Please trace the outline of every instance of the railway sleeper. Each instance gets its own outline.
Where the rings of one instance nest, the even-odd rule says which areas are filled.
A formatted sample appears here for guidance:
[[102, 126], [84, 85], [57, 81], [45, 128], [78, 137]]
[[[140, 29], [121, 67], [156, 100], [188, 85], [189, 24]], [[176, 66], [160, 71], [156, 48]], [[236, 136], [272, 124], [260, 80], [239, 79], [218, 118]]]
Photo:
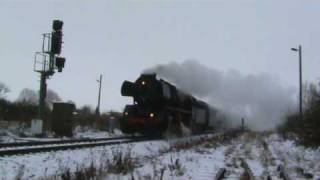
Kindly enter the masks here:
[[215, 175], [215, 180], [221, 180], [227, 177], [224, 176], [226, 176], [226, 172], [227, 172], [226, 168], [220, 168], [216, 176]]
[[243, 180], [247, 179], [250, 180], [254, 180], [255, 178], [255, 177], [252, 171], [246, 161], [242, 158], [241, 159], [241, 165], [244, 169], [244, 173], [242, 175], [240, 179], [242, 180], [243, 178]]
[[304, 171], [306, 170], [300, 167], [297, 167], [296, 170], [300, 175], [307, 179], [313, 179], [314, 175], [312, 173]]
[[291, 180], [291, 179], [287, 173], [285, 167], [283, 165], [279, 165], [277, 168], [277, 170], [279, 173], [279, 177], [283, 179], [284, 180]]

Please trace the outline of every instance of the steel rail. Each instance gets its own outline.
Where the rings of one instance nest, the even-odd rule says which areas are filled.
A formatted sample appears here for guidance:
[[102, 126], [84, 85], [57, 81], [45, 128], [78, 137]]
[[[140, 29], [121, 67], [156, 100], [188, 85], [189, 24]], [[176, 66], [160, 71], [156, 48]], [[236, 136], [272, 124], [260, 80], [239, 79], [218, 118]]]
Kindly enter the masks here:
[[244, 172], [243, 176], [245, 176], [250, 180], [255, 180], [255, 177], [252, 171], [249, 166], [245, 160], [246, 159], [241, 158], [241, 164], [245, 171]]
[[[60, 144], [74, 143], [89, 142], [94, 142], [112, 140], [117, 140], [134, 138], [134, 136], [123, 136], [121, 137], [103, 138], [94, 138], [76, 139], [63, 140], [45, 141], [39, 141], [27, 142], [9, 143], [0, 143], [0, 148], [18, 147], [25, 146], [36, 146], [41, 145]], [[143, 136], [135, 136], [139, 138], [145, 137]]]
[[0, 150], [0, 157], [17, 155], [21, 155], [33, 153], [46, 152], [54, 151], [67, 150], [71, 150], [83, 148], [87, 148], [100, 146], [115, 145], [132, 143], [136, 142], [149, 141], [158, 140], [161, 138], [150, 138], [142, 137], [144, 138], [139, 138], [124, 140], [120, 141], [122, 140], [107, 142], [99, 142], [80, 144], [58, 145], [54, 146], [40, 147], [30, 147], [22, 149], [14, 149], [4, 150]]
[[216, 176], [215, 175], [215, 180], [221, 180], [225, 178], [226, 178], [225, 175], [227, 171], [226, 168], [223, 168], [219, 169], [219, 170]]

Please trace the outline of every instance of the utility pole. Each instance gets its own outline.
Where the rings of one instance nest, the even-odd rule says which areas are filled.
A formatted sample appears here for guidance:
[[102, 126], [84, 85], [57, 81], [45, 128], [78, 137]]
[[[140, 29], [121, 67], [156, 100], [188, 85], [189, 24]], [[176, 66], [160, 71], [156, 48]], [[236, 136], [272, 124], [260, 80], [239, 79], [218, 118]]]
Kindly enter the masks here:
[[100, 75], [100, 79], [96, 81], [100, 84], [99, 85], [98, 100], [97, 108], [96, 111], [96, 115], [99, 116], [100, 114], [100, 105], [101, 93], [102, 79], [102, 75]]
[[59, 56], [61, 52], [62, 42], [62, 30], [63, 22], [59, 20], [54, 20], [52, 26], [53, 29], [51, 33], [47, 33], [43, 34], [42, 52], [35, 52], [34, 67], [34, 71], [40, 74], [40, 82], [39, 99], [38, 116], [38, 120], [43, 121], [45, 114], [45, 102], [47, 89], [47, 85], [46, 80], [55, 73], [56, 68], [60, 73], [64, 67], [65, 62], [65, 58]]
[[292, 51], [298, 51], [299, 53], [299, 114], [301, 122], [303, 119], [302, 102], [302, 48], [300, 44], [298, 49], [296, 48], [291, 48]]
[[241, 118], [241, 129], [243, 132], [245, 128], [244, 125], [244, 118]]

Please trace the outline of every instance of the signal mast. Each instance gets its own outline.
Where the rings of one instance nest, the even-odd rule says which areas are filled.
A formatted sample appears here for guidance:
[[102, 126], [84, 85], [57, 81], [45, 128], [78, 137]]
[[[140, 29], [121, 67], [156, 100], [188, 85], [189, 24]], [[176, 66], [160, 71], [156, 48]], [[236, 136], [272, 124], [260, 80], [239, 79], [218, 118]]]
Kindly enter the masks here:
[[62, 47], [62, 40], [63, 32], [62, 34], [63, 21], [57, 20], [53, 20], [52, 29], [52, 33], [43, 33], [42, 52], [35, 52], [34, 67], [34, 71], [40, 74], [40, 89], [39, 93], [40, 95], [39, 99], [38, 120], [44, 120], [45, 104], [45, 100], [46, 96], [47, 88], [46, 80], [50, 78], [55, 72], [56, 69], [60, 73], [64, 67], [65, 63], [65, 58], [60, 55]]

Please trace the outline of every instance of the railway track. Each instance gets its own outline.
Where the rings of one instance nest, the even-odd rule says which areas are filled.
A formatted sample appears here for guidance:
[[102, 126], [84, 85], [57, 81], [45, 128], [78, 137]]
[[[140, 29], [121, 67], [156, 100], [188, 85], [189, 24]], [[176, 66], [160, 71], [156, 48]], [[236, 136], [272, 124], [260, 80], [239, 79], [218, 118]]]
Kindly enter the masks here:
[[[9, 143], [0, 143], [0, 149], [5, 148], [17, 147], [28, 146], [48, 145], [53, 144], [60, 144], [75, 143], [88, 142], [92, 142], [96, 141], [96, 142], [100, 141], [109, 140], [119, 140], [123, 139], [134, 138], [131, 136], [125, 136], [121, 137], [103, 138], [92, 138], [74, 139], [62, 140], [44, 141], [37, 141], [27, 142]], [[139, 137], [143, 137], [141, 136], [136, 136]]]
[[[149, 141], [162, 139], [162, 137], [158, 137], [136, 136], [125, 136], [121, 137], [103, 138], [99, 138], [89, 139], [91, 138], [83, 139], [58, 140], [50, 141], [36, 141], [30, 142], [8, 143], [0, 143], [0, 157], [7, 156], [19, 155], [35, 153], [42, 152], [56, 151], [63, 150], [69, 150], [82, 148], [86, 148], [98, 146], [102, 146], [122, 144], [138, 142], [145, 141]], [[201, 134], [204, 135], [212, 134], [212, 132], [209, 132]]]
[[291, 180], [291, 179], [288, 174], [285, 167], [283, 165], [279, 165], [277, 169], [279, 173], [279, 177], [283, 179], [284, 180]]
[[[268, 143], [261, 137], [253, 137], [250, 144], [248, 141], [244, 141], [239, 145], [234, 145], [230, 146], [230, 148], [225, 151], [225, 155], [227, 159], [225, 167], [221, 167], [216, 173], [215, 180], [231, 179], [250, 180], [260, 179], [273, 180], [291, 180], [291, 178], [286, 167], [285, 159], [281, 159], [280, 164], [276, 163], [275, 156], [269, 148]], [[263, 171], [259, 170], [256, 172], [252, 171], [257, 169], [256, 167], [252, 167], [248, 164], [247, 160], [254, 160], [261, 163], [261, 168], [263, 168]], [[257, 147], [254, 149], [260, 149], [260, 153], [256, 156], [252, 156], [252, 152], [251, 151], [254, 146]]]
[[13, 143], [0, 144], [0, 157], [6, 156], [21, 155], [34, 153], [45, 152], [65, 150], [70, 150], [83, 148], [87, 148], [99, 146], [115, 145], [146, 141], [158, 140], [160, 138], [153, 138], [142, 136], [135, 137], [124, 137], [106, 138], [92, 139], [70, 140], [55, 141], [35, 142]]
[[[228, 174], [228, 169], [224, 167], [219, 169], [214, 179], [216, 180], [233, 179], [237, 179], [237, 178], [241, 180], [255, 180], [256, 178], [248, 165], [245, 161], [242, 161], [244, 170], [243, 174], [240, 177], [236, 176], [231, 177], [231, 174]], [[268, 180], [277, 179], [287, 180], [291, 180], [291, 179], [283, 165], [279, 165], [277, 170], [279, 174], [273, 175], [277, 177], [268, 176], [266, 179]]]
[[241, 158], [241, 166], [243, 167], [244, 171], [240, 178], [242, 180], [242, 179], [255, 180], [255, 177], [253, 173], [245, 159]]

